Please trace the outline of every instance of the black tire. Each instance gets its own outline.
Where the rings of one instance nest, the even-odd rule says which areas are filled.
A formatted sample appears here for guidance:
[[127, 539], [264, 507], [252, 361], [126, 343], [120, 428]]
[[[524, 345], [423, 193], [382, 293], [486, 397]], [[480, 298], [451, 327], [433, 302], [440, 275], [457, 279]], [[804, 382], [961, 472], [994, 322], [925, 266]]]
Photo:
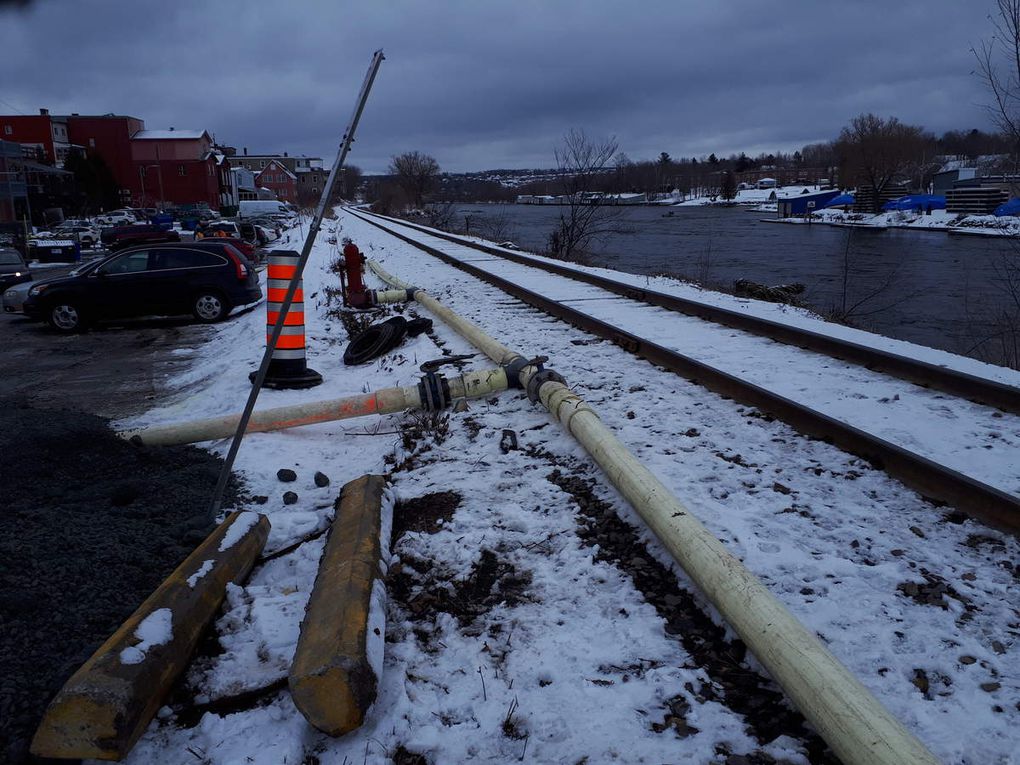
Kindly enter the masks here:
[[407, 321], [407, 335], [410, 337], [415, 337], [423, 333], [431, 330], [433, 326], [433, 320], [429, 318], [421, 317]]
[[64, 334], [69, 334], [84, 331], [86, 324], [84, 315], [80, 307], [74, 301], [58, 299], [48, 307], [46, 316], [49, 324], [54, 330]]
[[384, 354], [398, 345], [403, 339], [407, 333], [407, 321], [398, 316], [381, 323], [370, 326], [351, 341], [344, 353], [343, 360], [345, 365], [356, 365], [366, 363]]
[[221, 293], [213, 290], [206, 290], [197, 294], [192, 303], [192, 313], [198, 321], [204, 323], [215, 323], [224, 320], [231, 310], [231, 306]]

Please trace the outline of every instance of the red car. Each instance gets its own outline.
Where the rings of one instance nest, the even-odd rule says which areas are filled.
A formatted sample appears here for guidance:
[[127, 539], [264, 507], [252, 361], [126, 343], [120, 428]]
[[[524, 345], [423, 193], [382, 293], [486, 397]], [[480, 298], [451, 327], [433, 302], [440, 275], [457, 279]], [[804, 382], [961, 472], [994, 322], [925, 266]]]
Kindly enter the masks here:
[[117, 250], [134, 245], [168, 242], [180, 242], [180, 235], [174, 230], [165, 228], [157, 225], [140, 224], [136, 225], [119, 226], [103, 229], [101, 233], [101, 240], [104, 246], [111, 250]]

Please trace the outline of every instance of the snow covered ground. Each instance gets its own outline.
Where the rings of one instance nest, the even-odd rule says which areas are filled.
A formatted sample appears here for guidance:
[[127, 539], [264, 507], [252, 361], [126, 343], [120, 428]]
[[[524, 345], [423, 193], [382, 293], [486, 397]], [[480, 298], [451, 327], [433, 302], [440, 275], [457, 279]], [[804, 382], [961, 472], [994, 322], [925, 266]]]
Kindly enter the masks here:
[[[822, 759], [812, 733], [761, 712], [758, 663], [740, 653], [727, 630], [704, 631], [719, 619], [583, 452], [541, 408], [514, 391], [437, 419], [405, 414], [246, 436], [236, 464], [273, 525], [266, 552], [280, 549], [326, 526], [341, 484], [367, 472], [390, 473], [399, 537], [391, 570], [384, 670], [377, 703], [363, 728], [336, 741], [316, 732], [298, 714], [284, 688], [244, 711], [205, 714], [195, 725], [184, 712], [165, 709], [128, 758], [134, 763], [412, 762], [411, 752], [430, 762], [724, 762], [734, 754], [801, 764]], [[393, 274], [414, 282], [515, 350], [545, 354], [618, 435], [916, 735], [946, 762], [1005, 765], [1014, 762], [1020, 718], [1020, 613], [1016, 540], [970, 521], [958, 522], [866, 463], [635, 358], [615, 346], [548, 317], [348, 215], [325, 224], [305, 277], [310, 364], [327, 382], [309, 391], [263, 391], [260, 408], [414, 383], [423, 360], [475, 351], [441, 323], [375, 363], [346, 369], [339, 360], [348, 337], [327, 301], [326, 288], [339, 286], [327, 267], [338, 251], [329, 236], [349, 236]], [[224, 653], [203, 656], [189, 671], [186, 690], [199, 703], [270, 685], [285, 677], [323, 544], [322, 536], [256, 569], [246, 585], [232, 588], [216, 629]], [[191, 370], [166, 381], [167, 400], [123, 427], [231, 413], [240, 408], [264, 343], [264, 316], [257, 310], [211, 329], [204, 344], [189, 351]], [[701, 299], [805, 323], [842, 336], [864, 334], [816, 321], [796, 310], [700, 292]], [[1016, 383], [1016, 374], [929, 349], [872, 336], [872, 342]], [[653, 288], [691, 293], [691, 286], [653, 278]], [[845, 388], [872, 396], [871, 383], [848, 380]], [[506, 429], [514, 431], [520, 449], [500, 449]], [[297, 483], [278, 483], [279, 467], [297, 471]], [[1016, 468], [999, 467], [1003, 484], [1015, 485]], [[332, 477], [329, 487], [315, 487], [316, 469]], [[285, 488], [299, 493], [297, 504], [283, 504]], [[294, 229], [277, 247], [300, 245]], [[226, 441], [207, 445], [222, 455]], [[480, 354], [470, 368], [489, 364]]]
[[[798, 225], [817, 223], [841, 226], [849, 224], [864, 227], [886, 228], [890, 227], [917, 230], [983, 236], [1020, 236], [1020, 218], [1013, 216], [997, 217], [993, 215], [962, 215], [935, 209], [930, 215], [915, 212], [893, 211], [872, 215], [845, 211], [841, 208], [824, 209], [812, 214], [810, 221], [800, 217], [776, 219], [772, 222]], [[774, 207], [768, 209], [775, 211]]]

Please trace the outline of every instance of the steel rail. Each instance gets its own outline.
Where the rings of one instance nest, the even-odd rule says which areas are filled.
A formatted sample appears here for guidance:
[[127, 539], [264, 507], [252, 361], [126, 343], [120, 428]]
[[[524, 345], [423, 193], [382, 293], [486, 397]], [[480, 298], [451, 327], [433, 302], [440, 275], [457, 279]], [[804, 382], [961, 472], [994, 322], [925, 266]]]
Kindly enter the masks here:
[[598, 287], [624, 297], [766, 337], [778, 342], [817, 352], [904, 379], [920, 386], [939, 390], [955, 396], [1010, 412], [1020, 414], [1020, 388], [883, 350], [783, 323], [644, 288], [587, 272], [475, 242], [412, 223], [368, 212], [372, 216], [523, 265], [539, 269]]
[[928, 499], [952, 506], [989, 524], [1020, 534], [1020, 498], [979, 481], [837, 419], [673, 350], [669, 349], [472, 265], [363, 216], [347, 210], [361, 220], [499, 289], [548, 314], [616, 344], [627, 351], [678, 374], [718, 394], [765, 411], [786, 423], [802, 434], [827, 442], [864, 459]]

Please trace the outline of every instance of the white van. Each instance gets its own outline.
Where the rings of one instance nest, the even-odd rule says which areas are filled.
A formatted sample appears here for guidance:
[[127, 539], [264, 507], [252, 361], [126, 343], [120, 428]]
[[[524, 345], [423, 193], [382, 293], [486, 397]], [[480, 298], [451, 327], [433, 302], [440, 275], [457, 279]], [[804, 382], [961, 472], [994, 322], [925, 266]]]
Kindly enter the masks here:
[[271, 215], [290, 215], [292, 214], [285, 203], [275, 200], [243, 200], [239, 202], [238, 218], [247, 218]]

